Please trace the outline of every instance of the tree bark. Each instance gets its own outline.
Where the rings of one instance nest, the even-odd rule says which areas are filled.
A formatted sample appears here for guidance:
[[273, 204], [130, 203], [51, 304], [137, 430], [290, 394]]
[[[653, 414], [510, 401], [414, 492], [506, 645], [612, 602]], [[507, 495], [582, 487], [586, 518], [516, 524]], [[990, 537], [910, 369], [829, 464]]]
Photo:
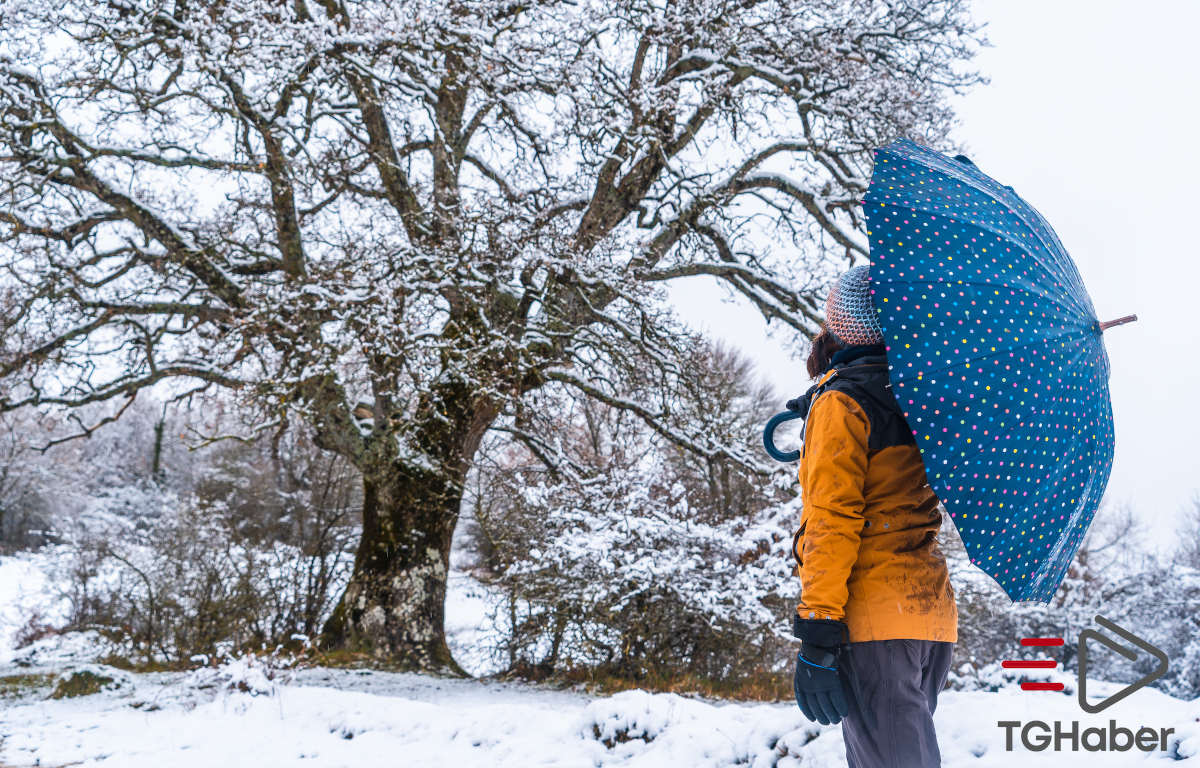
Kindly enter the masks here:
[[365, 653], [403, 669], [459, 674], [464, 674], [450, 654], [444, 632], [444, 606], [451, 544], [462, 495], [462, 478], [447, 478], [440, 474], [402, 468], [379, 477], [364, 475], [363, 528], [351, 580], [323, 632], [323, 646]]

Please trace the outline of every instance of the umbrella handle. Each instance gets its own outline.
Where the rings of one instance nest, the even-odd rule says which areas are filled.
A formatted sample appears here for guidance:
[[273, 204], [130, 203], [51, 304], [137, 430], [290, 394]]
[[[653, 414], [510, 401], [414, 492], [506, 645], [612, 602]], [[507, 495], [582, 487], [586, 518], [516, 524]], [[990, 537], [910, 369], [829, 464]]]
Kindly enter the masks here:
[[770, 419], [764, 427], [763, 436], [764, 447], [769, 455], [775, 460], [786, 463], [797, 461], [800, 457], [800, 450], [795, 450], [784, 452], [779, 450], [774, 444], [773, 435], [776, 428], [782, 423], [793, 419], [802, 418], [804, 414], [797, 411], [788, 410], [777, 414]]
[[1102, 332], [1112, 327], [1133, 322], [1137, 320], [1137, 315], [1130, 315], [1109, 321], [1099, 323], [1099, 328]]

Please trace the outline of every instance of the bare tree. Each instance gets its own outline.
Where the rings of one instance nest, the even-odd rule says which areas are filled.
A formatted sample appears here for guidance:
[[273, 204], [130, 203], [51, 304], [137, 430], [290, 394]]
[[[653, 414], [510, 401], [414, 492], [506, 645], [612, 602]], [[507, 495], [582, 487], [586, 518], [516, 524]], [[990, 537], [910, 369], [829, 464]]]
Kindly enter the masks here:
[[527, 395], [552, 381], [635, 415], [682, 448], [707, 456], [740, 455], [659, 403], [623, 398], [606, 373], [635, 361], [667, 383], [689, 375], [661, 290], [665, 282], [690, 276], [713, 275], [789, 329], [813, 330], [827, 256], [865, 257], [860, 209], [873, 147], [902, 135], [938, 144], [952, 121], [945, 95], [976, 80], [961, 67], [979, 42], [964, 0], [585, 0], [581, 2], [258, 0], [186, 3], [175, 0], [11, 0], [0, 11], [0, 261], [6, 295], [0, 320], [0, 410], [69, 408], [105, 400], [125, 402], [160, 382], [175, 396], [214, 386], [231, 388], [259, 409], [261, 430], [305, 422], [320, 447], [346, 457], [363, 476], [362, 538], [353, 578], [325, 633], [326, 642], [363, 649], [414, 668], [453, 668], [442, 630], [448, 552], [468, 469], [484, 434], [496, 424], [512, 424]]
[[1178, 526], [1178, 537], [1173, 559], [1177, 564], [1200, 570], [1200, 493], [1193, 496], [1190, 506], [1184, 510], [1181, 521]]

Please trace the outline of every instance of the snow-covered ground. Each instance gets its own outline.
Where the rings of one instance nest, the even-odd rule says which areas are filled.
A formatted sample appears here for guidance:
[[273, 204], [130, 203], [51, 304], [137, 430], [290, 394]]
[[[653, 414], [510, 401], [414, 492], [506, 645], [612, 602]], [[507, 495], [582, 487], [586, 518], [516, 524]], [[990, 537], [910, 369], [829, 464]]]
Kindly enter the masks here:
[[[572, 767], [731, 766], [794, 768], [844, 766], [841, 730], [810, 725], [791, 704], [722, 704], [636, 690], [602, 698], [523, 685], [429, 678], [415, 675], [323, 669], [304, 670], [287, 681], [268, 681], [259, 669], [235, 667], [184, 674], [119, 675], [116, 689], [76, 699], [47, 700], [47, 690], [29, 692], [0, 709], [0, 766], [121, 766], [125, 768], [271, 766], [419, 766]], [[1172, 740], [1169, 753], [1178, 759], [1200, 752], [1199, 707], [1145, 689], [1099, 716], [1083, 716], [1070, 696], [1007, 690], [999, 693], [945, 693], [937, 721], [945, 766], [1125, 766], [1171, 757], [1163, 753], [1119, 752], [1007, 752], [997, 719], [1081, 720], [1081, 728], [1115, 719], [1121, 724], [1175, 727], [1184, 740]]]
[[[245, 659], [185, 673], [130, 674], [88, 663], [97, 650], [94, 637], [53, 635], [20, 650], [10, 646], [32, 607], [53, 612], [55, 603], [34, 559], [0, 557], [0, 768], [32, 766], [202, 767], [363, 766], [525, 768], [536, 766], [595, 768], [599, 766], [658, 767], [832, 768], [845, 765], [841, 730], [807, 723], [793, 704], [739, 704], [635, 691], [604, 697], [528, 685], [356, 670], [272, 668], [268, 663]], [[1146, 688], [1096, 716], [1083, 713], [1072, 695], [1005, 688], [995, 692], [948, 691], [942, 695], [936, 721], [947, 768], [1003, 766], [1129, 766], [1157, 760], [1186, 759], [1200, 753], [1200, 701], [1183, 702]], [[1026, 751], [1018, 741], [1009, 752], [998, 721], [1078, 721], [1081, 729], [1096, 726], [1174, 728], [1165, 752]], [[490, 665], [488, 653], [466, 654], [472, 642], [486, 644], [489, 597], [464, 576], [456, 578], [449, 606], [455, 648], [476, 672]], [[113, 680], [103, 692], [74, 698], [49, 698], [60, 676], [84, 668]], [[1105, 686], [1089, 682], [1093, 697], [1104, 694]]]
[[447, 640], [456, 660], [462, 668], [472, 675], [483, 676], [498, 673], [504, 666], [504, 659], [499, 650], [502, 633], [498, 631], [495, 622], [502, 619], [501, 598], [466, 572], [452, 569], [449, 578], [445, 611]]
[[65, 620], [67, 605], [55, 595], [46, 572], [47, 555], [27, 553], [23, 555], [0, 557], [0, 663], [5, 663], [24, 635], [41, 626], [58, 626]]

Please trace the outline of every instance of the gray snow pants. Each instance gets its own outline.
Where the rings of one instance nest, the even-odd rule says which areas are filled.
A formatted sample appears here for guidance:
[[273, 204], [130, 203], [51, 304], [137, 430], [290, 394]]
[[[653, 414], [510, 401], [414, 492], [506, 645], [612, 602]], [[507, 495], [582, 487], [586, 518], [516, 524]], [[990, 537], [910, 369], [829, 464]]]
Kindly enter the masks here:
[[941, 760], [933, 720], [938, 695], [946, 684], [954, 643], [919, 640], [883, 640], [847, 644], [843, 661], [849, 696], [849, 712], [842, 724], [848, 768], [938, 768]]

